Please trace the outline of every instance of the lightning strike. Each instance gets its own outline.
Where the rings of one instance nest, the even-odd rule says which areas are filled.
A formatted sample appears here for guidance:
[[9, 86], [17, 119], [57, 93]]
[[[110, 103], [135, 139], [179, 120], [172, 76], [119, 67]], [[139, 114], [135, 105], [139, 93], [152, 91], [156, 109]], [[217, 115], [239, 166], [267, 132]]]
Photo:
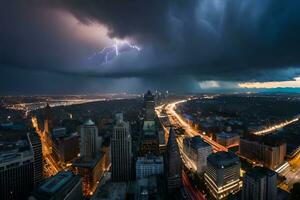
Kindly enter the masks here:
[[126, 40], [120, 40], [114, 39], [114, 43], [113, 45], [102, 48], [100, 51], [96, 52], [88, 58], [88, 60], [92, 60], [96, 57], [103, 55], [104, 57], [104, 62], [107, 63], [112, 59], [112, 56], [117, 56], [121, 55], [122, 52], [128, 51], [129, 50], [124, 50], [127, 48], [139, 51], [141, 51], [141, 48], [133, 44]]

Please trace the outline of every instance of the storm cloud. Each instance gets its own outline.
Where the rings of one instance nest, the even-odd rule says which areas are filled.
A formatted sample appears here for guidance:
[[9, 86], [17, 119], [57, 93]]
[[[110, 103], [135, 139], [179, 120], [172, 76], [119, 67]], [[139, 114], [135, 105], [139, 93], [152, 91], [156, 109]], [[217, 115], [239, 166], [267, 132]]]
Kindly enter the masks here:
[[[300, 15], [298, 11], [300, 7], [300, 2], [296, 1], [254, 0], [187, 0], [154, 0], [150, 1], [132, 0], [91, 0], [87, 1], [77, 0], [31, 1], [28, 3], [4, 1], [0, 9], [1, 13], [0, 24], [0, 68], [11, 67], [36, 71], [47, 72], [87, 80], [101, 80], [106, 79], [112, 82], [118, 79], [139, 79], [142, 86], [153, 87], [167, 89], [172, 86], [172, 80], [178, 80], [178, 84], [173, 85], [173, 89], [188, 90], [194, 87], [200, 81], [274, 81], [289, 80], [300, 75]], [[108, 45], [113, 39], [128, 40], [141, 47], [141, 51], [127, 51], [106, 62], [88, 62], [87, 58], [96, 51]], [[98, 42], [94, 32], [101, 32]]]

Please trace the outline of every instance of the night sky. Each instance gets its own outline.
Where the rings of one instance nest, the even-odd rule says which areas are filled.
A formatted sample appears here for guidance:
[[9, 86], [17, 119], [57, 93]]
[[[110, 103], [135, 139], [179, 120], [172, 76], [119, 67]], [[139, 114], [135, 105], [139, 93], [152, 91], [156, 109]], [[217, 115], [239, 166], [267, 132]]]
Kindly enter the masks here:
[[300, 88], [300, 1], [286, 0], [131, 0], [34, 0], [2, 0], [0, 4], [0, 94], [73, 94], [115, 92], [141, 92], [147, 89], [167, 90], [177, 92], [228, 91], [244, 91], [256, 88]]

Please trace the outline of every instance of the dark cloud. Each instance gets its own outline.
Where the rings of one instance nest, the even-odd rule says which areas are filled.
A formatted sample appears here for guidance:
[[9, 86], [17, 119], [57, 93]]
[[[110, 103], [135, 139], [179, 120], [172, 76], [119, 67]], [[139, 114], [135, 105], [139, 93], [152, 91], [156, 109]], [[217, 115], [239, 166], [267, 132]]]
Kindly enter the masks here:
[[[87, 1], [79, 0], [52, 0], [50, 1], [32, 1], [28, 3], [5, 1], [1, 7], [0, 30], [0, 61], [2, 65], [28, 69], [44, 71], [70, 77], [81, 77], [95, 79], [111, 78], [110, 81], [122, 78], [137, 78], [144, 81], [144, 85], [165, 88], [171, 87], [166, 76], [176, 78], [181, 83], [175, 86], [183, 90], [184, 86], [188, 89], [195, 87], [195, 82], [204, 80], [239, 81], [260, 81], [287, 80], [299, 75], [300, 53], [300, 15], [298, 11], [300, 7], [300, 2], [296, 1], [256, 0], [245, 0], [241, 1], [231, 0], [163, 0], [142, 1], [138, 0], [91, 0]], [[89, 54], [95, 50], [95, 46], [78, 39], [70, 28], [66, 28], [60, 13], [67, 13], [76, 17], [82, 24], [89, 25], [96, 23], [105, 25], [109, 31], [108, 35], [112, 38], [130, 38], [144, 49], [140, 52], [126, 52], [112, 60], [107, 64], [83, 62]]]
[[[295, 66], [299, 65], [300, 21], [300, 15], [298, 11], [300, 7], [300, 2], [290, 1], [277, 1], [271, 0], [259, 1], [247, 0], [239, 1], [231, 0], [227, 1], [219, 0], [196, 0], [184, 1], [180, 0], [166, 1], [113, 0], [109, 1], [75, 1], [59, 1], [59, 5], [71, 12], [85, 23], [96, 21], [106, 24], [110, 29], [111, 36], [124, 37], [136, 36], [147, 45], [150, 40], [155, 47], [160, 47], [158, 58], [167, 61], [163, 65], [179, 66], [179, 70], [186, 66], [185, 73], [191, 73], [213, 75], [222, 78], [222, 73], [236, 75], [242, 72], [248, 72], [258, 75], [252, 70], [269, 69], [281, 69], [288, 66]], [[173, 64], [170, 60], [174, 60]]]

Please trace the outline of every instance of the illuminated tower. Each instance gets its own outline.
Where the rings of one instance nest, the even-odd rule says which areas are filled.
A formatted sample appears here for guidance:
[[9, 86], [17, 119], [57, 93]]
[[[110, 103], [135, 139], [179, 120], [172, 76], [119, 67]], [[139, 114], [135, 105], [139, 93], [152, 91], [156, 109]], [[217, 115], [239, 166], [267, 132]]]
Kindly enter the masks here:
[[117, 182], [120, 181], [126, 181], [130, 180], [132, 172], [132, 149], [131, 151], [132, 145], [132, 141], [130, 133], [129, 124], [128, 122], [124, 122], [123, 120], [123, 116], [119, 113], [116, 117], [116, 123], [113, 129], [113, 134], [111, 138], [111, 152], [112, 174], [112, 180]]
[[181, 185], [181, 180], [182, 164], [178, 144], [176, 140], [176, 134], [172, 127], [171, 126], [169, 133], [169, 138], [167, 146], [167, 184], [169, 193], [173, 193], [172, 192], [177, 190]]
[[47, 102], [47, 104], [44, 111], [44, 131], [46, 134], [50, 133], [51, 129], [53, 128], [52, 113], [50, 105]]
[[150, 90], [144, 95], [144, 102], [145, 106], [144, 104], [145, 112], [145, 120], [148, 121], [153, 121], [155, 118], [155, 106], [154, 95], [152, 94]]
[[90, 160], [94, 158], [97, 151], [97, 144], [98, 130], [97, 126], [95, 126], [94, 122], [90, 119], [89, 119], [81, 126], [80, 137], [80, 156], [81, 156], [83, 160]]

